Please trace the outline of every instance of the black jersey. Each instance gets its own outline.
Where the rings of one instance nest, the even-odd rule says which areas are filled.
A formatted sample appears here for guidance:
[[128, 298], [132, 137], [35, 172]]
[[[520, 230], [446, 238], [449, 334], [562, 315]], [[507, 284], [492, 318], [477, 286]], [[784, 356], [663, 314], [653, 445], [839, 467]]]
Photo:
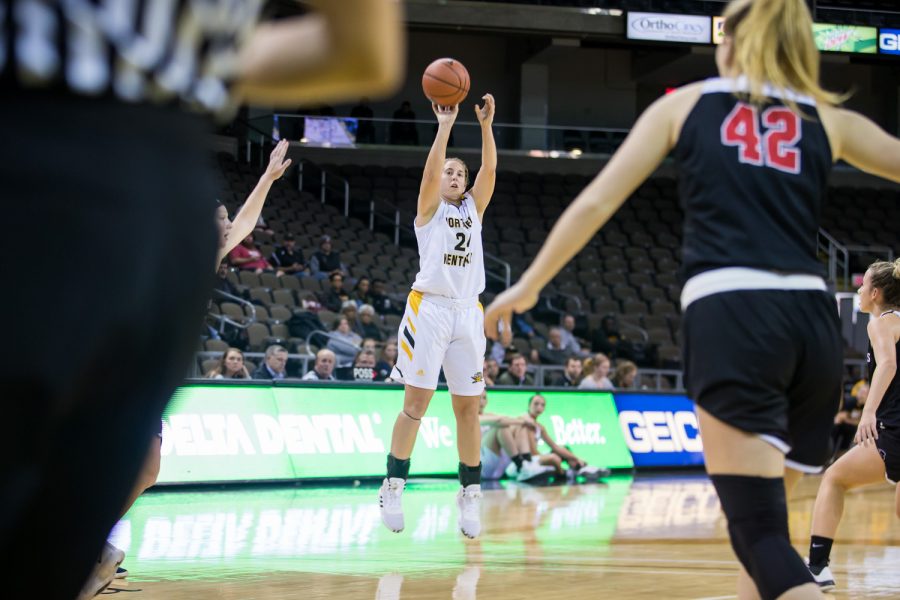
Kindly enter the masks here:
[[[890, 383], [877, 409], [876, 418], [889, 426], [900, 427], [900, 375], [895, 374], [894, 378]], [[867, 355], [867, 364], [869, 381], [871, 382], [877, 365], [871, 344], [869, 344]], [[882, 314], [880, 318], [892, 314], [900, 318], [900, 311], [889, 311]], [[900, 364], [900, 341], [898, 341], [896, 348], [897, 364]]]
[[238, 47], [257, 21], [262, 0], [0, 0], [0, 93], [17, 88], [57, 89], [89, 96], [111, 96], [130, 102], [150, 101], [159, 103], [178, 100], [215, 113], [225, 111], [232, 105], [227, 82], [234, 77]]
[[674, 154], [679, 164], [681, 201], [686, 214], [684, 226], [683, 264], [685, 280], [707, 270], [728, 267], [745, 267], [774, 271], [823, 275], [823, 267], [816, 255], [816, 244], [822, 203], [832, 162], [830, 146], [813, 98], [790, 94], [806, 118], [795, 113], [783, 104], [784, 93], [774, 89], [765, 90], [770, 102], [760, 107], [739, 100], [739, 94], [750, 90], [745, 78], [731, 79], [715, 78], [705, 82], [703, 93], [685, 121]]

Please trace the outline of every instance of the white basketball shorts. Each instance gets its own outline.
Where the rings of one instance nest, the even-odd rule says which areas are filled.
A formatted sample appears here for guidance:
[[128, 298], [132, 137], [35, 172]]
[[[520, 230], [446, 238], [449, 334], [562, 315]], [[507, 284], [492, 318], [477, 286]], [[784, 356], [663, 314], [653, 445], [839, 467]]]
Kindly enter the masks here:
[[398, 360], [390, 376], [393, 380], [424, 389], [436, 389], [442, 366], [450, 394], [466, 396], [479, 396], [485, 388], [482, 370], [486, 346], [483, 308], [477, 298], [458, 300], [412, 291], [409, 295], [405, 312], [398, 331]]

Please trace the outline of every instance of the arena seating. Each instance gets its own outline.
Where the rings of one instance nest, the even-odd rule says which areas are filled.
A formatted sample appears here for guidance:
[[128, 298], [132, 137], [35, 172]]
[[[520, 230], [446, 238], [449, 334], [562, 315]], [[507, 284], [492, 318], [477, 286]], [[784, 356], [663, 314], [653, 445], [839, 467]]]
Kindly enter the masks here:
[[[679, 340], [680, 318], [678, 303], [682, 212], [678, 203], [675, 179], [656, 177], [645, 183], [544, 292], [569, 312], [581, 312], [589, 330], [595, 329], [604, 315], [611, 314], [646, 331], [651, 343], [658, 346], [658, 366], [676, 366], [680, 363]], [[374, 196], [399, 207], [403, 223], [412, 223], [422, 168], [386, 167], [351, 165], [321, 165], [327, 172], [346, 179], [350, 183], [351, 215], [348, 219], [336, 206], [343, 206], [343, 198], [322, 205], [319, 196], [284, 183], [274, 187], [263, 214], [274, 235], [258, 235], [264, 254], [269, 255], [282, 232], [293, 232], [307, 257], [316, 249], [320, 235], [331, 234], [353, 281], [363, 275], [390, 281], [388, 289], [402, 299], [417, 271], [417, 255], [413, 239], [407, 235], [397, 247], [388, 233], [368, 229], [369, 199]], [[484, 231], [485, 250], [510, 263], [514, 281], [534, 257], [558, 216], [589, 180], [583, 175], [500, 171]], [[900, 243], [891, 224], [900, 222], [900, 200], [897, 193], [871, 189], [833, 188], [824, 213], [824, 227], [842, 243], [889, 245], [900, 255]], [[243, 272], [229, 275], [265, 307], [250, 334], [250, 350], [260, 350], [273, 339], [288, 339], [284, 322], [302, 290], [323, 291], [328, 282]], [[219, 155], [221, 195], [232, 214], [257, 182], [257, 172], [227, 155]], [[396, 327], [396, 317], [387, 317], [384, 327], [388, 333]], [[239, 314], [241, 308], [222, 303], [219, 310]], [[303, 340], [289, 340], [293, 351]], [[330, 325], [330, 314], [325, 313], [322, 321]], [[541, 332], [551, 323], [537, 324]]]

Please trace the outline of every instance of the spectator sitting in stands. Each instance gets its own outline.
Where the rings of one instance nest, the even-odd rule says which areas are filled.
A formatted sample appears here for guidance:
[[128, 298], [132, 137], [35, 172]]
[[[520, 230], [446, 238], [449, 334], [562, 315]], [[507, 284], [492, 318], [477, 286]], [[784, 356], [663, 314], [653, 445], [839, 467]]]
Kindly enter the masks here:
[[583, 340], [581, 340], [575, 335], [576, 321], [575, 317], [570, 314], [566, 314], [563, 318], [561, 327], [562, 333], [562, 347], [566, 350], [582, 358], [589, 356], [589, 352], [582, 349]]
[[832, 438], [835, 457], [847, 450], [852, 444], [869, 391], [869, 384], [864, 380], [859, 380], [853, 386], [849, 394], [845, 395], [843, 405], [835, 417]]
[[283, 272], [301, 277], [309, 275], [309, 269], [305, 262], [302, 250], [296, 247], [296, 242], [293, 234], [288, 234], [284, 237], [283, 244], [274, 251], [271, 256], [271, 262]]
[[317, 353], [314, 368], [303, 376], [301, 380], [310, 381], [334, 381], [335, 377], [333, 373], [335, 367], [336, 359], [335, 355], [330, 349], [320, 349]]
[[[228, 253], [229, 259], [232, 265], [243, 270], [251, 270], [258, 274], [267, 271], [274, 271], [273, 266], [264, 258], [254, 242], [253, 234], [250, 234], [241, 241], [242, 242]], [[277, 275], [282, 276], [283, 272], [277, 271]]]
[[350, 297], [360, 306], [367, 304], [371, 304], [372, 297], [371, 296], [371, 282], [369, 278], [365, 276], [361, 276], [358, 280]]
[[381, 357], [375, 367], [377, 374], [378, 381], [387, 381], [393, 368], [396, 363], [398, 354], [398, 347], [396, 338], [389, 338], [385, 343], [381, 352]]
[[634, 362], [627, 360], [617, 361], [615, 372], [612, 378], [613, 385], [618, 389], [626, 389], [635, 387], [635, 383], [638, 372], [637, 366]]
[[580, 383], [578, 387], [581, 389], [588, 389], [611, 390], [615, 387], [613, 383], [608, 377], [611, 367], [610, 359], [603, 353], [599, 353], [584, 362], [584, 378]]
[[517, 353], [509, 357], [509, 366], [507, 371], [501, 375], [496, 382], [498, 385], [523, 386], [529, 387], [534, 385], [534, 376], [527, 372], [528, 363], [525, 356]]
[[238, 348], [228, 348], [223, 354], [218, 364], [205, 375], [206, 378], [217, 379], [250, 379], [250, 374], [245, 366], [243, 353]]
[[378, 279], [372, 281], [371, 287], [370, 302], [378, 314], [382, 316], [393, 314], [399, 315], [403, 313], [403, 308], [387, 296], [385, 288], [385, 281]]
[[334, 272], [343, 272], [344, 268], [340, 260], [340, 253], [333, 251], [331, 237], [328, 235], [323, 235], [320, 240], [320, 249], [312, 255], [310, 262], [311, 273], [318, 279], [324, 279], [331, 276]]
[[322, 306], [314, 293], [310, 291], [301, 292], [299, 296], [300, 302], [300, 310], [312, 313], [317, 313], [322, 310]]
[[600, 352], [605, 354], [611, 358], [631, 358], [632, 354], [630, 343], [623, 337], [619, 330], [618, 321], [616, 317], [612, 315], [607, 315], [601, 321], [600, 327], [593, 332], [591, 347], [592, 352]]
[[496, 385], [500, 374], [500, 367], [498, 361], [493, 356], [489, 356], [484, 359], [483, 370], [483, 376], [487, 387], [492, 387]]
[[359, 335], [352, 331], [349, 321], [346, 317], [341, 317], [336, 322], [334, 328], [329, 337], [327, 347], [335, 353], [338, 367], [344, 367], [352, 364], [360, 348], [360, 343], [362, 339]]
[[362, 341], [360, 346], [362, 350], [370, 350], [377, 355], [378, 342], [373, 338], [369, 337], [365, 337]]
[[392, 114], [395, 121], [391, 123], [390, 130], [390, 143], [397, 145], [409, 145], [416, 146], [419, 144], [416, 123], [408, 122], [399, 122], [395, 120], [415, 120], [416, 116], [409, 101], [403, 101], [400, 107]]
[[216, 275], [217, 275], [214, 285], [214, 288], [229, 295], [239, 297], [239, 298], [243, 297], [241, 293], [233, 283], [226, 278], [230, 267], [224, 260], [218, 267]]
[[268, 347], [265, 352], [265, 357], [263, 362], [252, 375], [252, 379], [275, 380], [280, 380], [286, 378], [286, 368], [288, 353], [284, 347], [276, 344]]
[[344, 302], [348, 301], [349, 297], [343, 286], [344, 279], [343, 274], [339, 271], [333, 271], [329, 277], [331, 286], [328, 291], [324, 292], [321, 296], [320, 300], [323, 307], [328, 310], [335, 313], [341, 312]]
[[360, 323], [358, 317], [357, 303], [350, 299], [342, 301], [340, 315], [346, 318], [350, 324], [353, 331], [363, 337], [365, 337], [360, 328]]
[[578, 387], [580, 386], [583, 367], [581, 358], [574, 356], [569, 356], [566, 360], [564, 371], [552, 381], [552, 385], [558, 387]]
[[363, 304], [359, 309], [358, 313], [359, 317], [359, 329], [361, 334], [366, 337], [371, 338], [379, 342], [384, 339], [384, 335], [376, 320], [376, 313], [374, 307], [369, 304]]
[[354, 381], [381, 381], [378, 377], [378, 373], [376, 369], [376, 355], [373, 350], [365, 349], [361, 349], [354, 360], [352, 372]]
[[532, 362], [542, 364], [563, 365], [573, 352], [563, 347], [563, 339], [562, 328], [558, 327], [549, 328], [548, 337], [548, 341], [545, 348], [532, 351]]
[[532, 323], [533, 323], [532, 317], [529, 313], [517, 314], [514, 313], [512, 319], [512, 329], [515, 336], [531, 339], [537, 335]]

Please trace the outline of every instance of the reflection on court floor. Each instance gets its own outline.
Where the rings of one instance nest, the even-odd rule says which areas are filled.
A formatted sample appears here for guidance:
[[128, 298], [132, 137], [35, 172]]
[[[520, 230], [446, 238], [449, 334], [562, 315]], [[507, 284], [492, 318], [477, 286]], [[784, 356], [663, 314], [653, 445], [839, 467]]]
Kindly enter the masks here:
[[[111, 542], [126, 551], [130, 579], [115, 586], [135, 593], [135, 598], [313, 598], [519, 598], [538, 594], [550, 598], [592, 597], [610, 589], [620, 598], [733, 598], [735, 565], [714, 490], [704, 476], [688, 475], [637, 479], [617, 476], [599, 484], [536, 487], [506, 482], [484, 492], [484, 535], [477, 541], [466, 540], [456, 531], [455, 480], [413, 479], [404, 495], [407, 529], [398, 535], [385, 530], [380, 522], [374, 485], [152, 492], [144, 495], [114, 530]], [[848, 497], [846, 515], [834, 552], [834, 570], [839, 579], [838, 597], [900, 597], [900, 548], [891, 488], [877, 487]], [[792, 536], [799, 549], [805, 545], [817, 478], [804, 480], [791, 514]]]

